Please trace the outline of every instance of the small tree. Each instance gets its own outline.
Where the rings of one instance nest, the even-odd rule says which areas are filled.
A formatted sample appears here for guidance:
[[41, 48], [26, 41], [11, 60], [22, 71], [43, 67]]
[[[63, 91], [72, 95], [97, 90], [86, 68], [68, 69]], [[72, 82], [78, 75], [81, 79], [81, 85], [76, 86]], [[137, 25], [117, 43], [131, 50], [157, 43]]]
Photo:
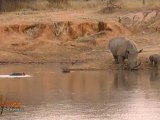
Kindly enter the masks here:
[[0, 12], [4, 11], [3, 10], [3, 6], [4, 0], [0, 0]]
[[55, 4], [68, 4], [68, 0], [48, 0], [50, 3]]
[[[32, 2], [36, 0], [0, 0], [0, 12], [10, 11], [19, 9], [25, 7], [20, 3], [27, 2]], [[21, 5], [22, 5], [22, 6], [21, 7]]]
[[108, 0], [109, 5], [110, 4], [113, 4], [119, 0]]
[[108, 0], [107, 2], [107, 6], [104, 10], [109, 13], [112, 13], [115, 9], [119, 8], [118, 9], [122, 7], [116, 3], [121, 0]]
[[142, 0], [143, 7], [145, 4], [145, 0]]

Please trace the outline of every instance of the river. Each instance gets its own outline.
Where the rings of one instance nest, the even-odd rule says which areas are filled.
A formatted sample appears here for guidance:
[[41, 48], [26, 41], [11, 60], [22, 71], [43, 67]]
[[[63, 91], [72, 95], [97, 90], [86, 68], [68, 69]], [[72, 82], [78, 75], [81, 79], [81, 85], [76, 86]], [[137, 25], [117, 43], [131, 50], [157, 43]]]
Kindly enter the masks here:
[[1, 116], [0, 114], [0, 120], [159, 120], [160, 116], [160, 72], [155, 70], [151, 71], [109, 71], [74, 71], [66, 74], [62, 73], [59, 64], [49, 64], [37, 65], [39, 64], [21, 65], [0, 65], [0, 75], [9, 74], [15, 72], [24, 72], [32, 76], [28, 78], [0, 78], [0, 93], [2, 102], [5, 100], [9, 102], [21, 102], [21, 108], [24, 108], [17, 111], [9, 111], [5, 110]]

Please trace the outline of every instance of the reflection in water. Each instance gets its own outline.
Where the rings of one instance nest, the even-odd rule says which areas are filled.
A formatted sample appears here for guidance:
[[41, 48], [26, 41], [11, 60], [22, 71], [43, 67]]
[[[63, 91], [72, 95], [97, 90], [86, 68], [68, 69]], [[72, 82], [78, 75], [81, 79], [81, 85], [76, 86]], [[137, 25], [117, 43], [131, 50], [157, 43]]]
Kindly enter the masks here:
[[136, 84], [137, 86], [138, 76], [138, 72], [136, 71], [123, 71], [119, 70], [121, 71], [116, 71], [114, 72], [114, 76], [115, 88], [118, 89], [120, 87], [125, 87], [123, 88], [130, 90], [128, 89], [132, 89]]
[[24, 120], [30, 117], [30, 119], [47, 120], [78, 120], [76, 119], [85, 120], [91, 119], [98, 120], [135, 120], [133, 119], [142, 120], [159, 120], [160, 99], [159, 95], [160, 89], [160, 80], [158, 79], [160, 75], [158, 71], [145, 71], [141, 72], [135, 71], [92, 71], [88, 72], [86, 71], [72, 72], [68, 74], [64, 74], [58, 71], [59, 65], [27, 65], [21, 66], [13, 65], [11, 66], [1, 66], [0, 73], [8, 73], [20, 71], [24, 71], [28, 74], [30, 74], [34, 77], [30, 78], [0, 79], [0, 94], [6, 97], [8, 101], [12, 101], [19, 102], [24, 106], [24, 111], [18, 112], [6, 112], [2, 115], [2, 119], [20, 119]]
[[155, 71], [151, 71], [150, 80], [151, 81], [155, 81], [160, 80], [160, 72], [157, 70], [153, 70]]

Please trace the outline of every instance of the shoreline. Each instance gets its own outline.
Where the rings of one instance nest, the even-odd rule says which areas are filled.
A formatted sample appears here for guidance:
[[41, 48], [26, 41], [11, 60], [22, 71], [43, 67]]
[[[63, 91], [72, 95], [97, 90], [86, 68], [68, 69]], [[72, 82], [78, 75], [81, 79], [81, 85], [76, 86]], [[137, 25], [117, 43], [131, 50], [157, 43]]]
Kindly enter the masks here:
[[[160, 68], [158, 68], [150, 66], [150, 64], [148, 64], [144, 65], [144, 64], [141, 66], [136, 70], [130, 70], [126, 68], [127, 69], [121, 69], [119, 68], [119, 64], [113, 64], [115, 63], [108, 64], [104, 67], [94, 66], [87, 67], [88, 64], [87, 62], [76, 62], [74, 66], [72, 63], [72, 61], [57, 61], [49, 62], [51, 61], [46, 62], [48, 61], [44, 62], [40, 61], [41, 62], [37, 61], [34, 61], [30, 62], [0, 62], [0, 65], [32, 65], [30, 64], [39, 65], [44, 65], [53, 64], [57, 64], [61, 65], [58, 67], [61, 68], [61, 69], [63, 73], [63, 69], [65, 69], [70, 72], [75, 71], [110, 71], [114, 70], [119, 71], [141, 71], [156, 70], [160, 70]], [[87, 65], [85, 65], [86, 63]]]

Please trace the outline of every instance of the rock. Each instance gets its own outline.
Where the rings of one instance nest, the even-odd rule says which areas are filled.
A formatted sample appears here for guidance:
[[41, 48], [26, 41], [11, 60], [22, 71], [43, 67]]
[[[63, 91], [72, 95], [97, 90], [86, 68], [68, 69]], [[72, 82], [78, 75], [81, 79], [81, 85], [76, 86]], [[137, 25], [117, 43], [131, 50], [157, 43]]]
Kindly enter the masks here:
[[63, 73], [70, 73], [70, 69], [66, 67], [65, 66], [62, 70]]

